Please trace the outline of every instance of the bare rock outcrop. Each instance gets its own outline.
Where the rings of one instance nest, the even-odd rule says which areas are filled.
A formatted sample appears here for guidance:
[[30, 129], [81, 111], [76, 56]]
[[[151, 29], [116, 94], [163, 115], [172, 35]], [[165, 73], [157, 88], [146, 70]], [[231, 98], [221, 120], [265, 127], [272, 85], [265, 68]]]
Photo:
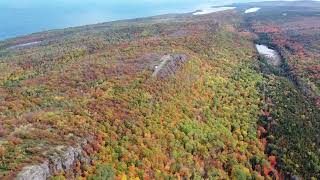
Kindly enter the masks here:
[[167, 55], [162, 57], [161, 59], [161, 63], [157, 66], [156, 66], [154, 71], [152, 75], [154, 77], [165, 78], [175, 74], [175, 73], [182, 65], [188, 61], [188, 59], [186, 55], [180, 54], [176, 54], [172, 55]]
[[83, 148], [81, 148], [89, 142], [85, 141], [76, 147], [72, 147], [60, 146], [56, 147], [48, 156], [47, 160], [42, 163], [43, 164], [36, 165], [32, 165], [24, 167], [17, 176], [16, 179], [19, 180], [44, 180], [48, 179], [53, 175], [56, 173], [62, 172], [66, 172], [70, 170], [72, 170], [75, 165], [76, 162], [84, 163], [88, 164], [92, 162], [89, 156], [85, 155], [85, 153], [83, 153]]
[[18, 175], [16, 179], [19, 180], [45, 180], [50, 177], [50, 172], [49, 165], [48, 161], [45, 162], [39, 165], [28, 166], [23, 168], [23, 169]]

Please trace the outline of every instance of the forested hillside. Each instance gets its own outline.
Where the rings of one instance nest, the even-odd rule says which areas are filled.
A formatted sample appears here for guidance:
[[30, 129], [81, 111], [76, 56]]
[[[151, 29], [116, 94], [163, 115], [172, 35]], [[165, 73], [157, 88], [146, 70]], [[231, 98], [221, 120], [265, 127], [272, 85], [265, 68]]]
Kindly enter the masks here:
[[[276, 44], [279, 37], [261, 30], [261, 20], [258, 16], [246, 15], [240, 10], [230, 10], [199, 16], [195, 16], [191, 14], [169, 15], [125, 21], [121, 21], [46, 32], [0, 42], [0, 179], [22, 178], [26, 176], [59, 179], [157, 179], [277, 179], [287, 177], [320, 178], [319, 146], [319, 109], [317, 105], [317, 93], [314, 89], [319, 88], [318, 47], [317, 41], [307, 47], [300, 47], [313, 53], [309, 56], [294, 51], [293, 56]], [[277, 48], [281, 53], [283, 60], [281, 67], [272, 67], [256, 53], [255, 42], [264, 42]], [[288, 70], [296, 56], [315, 65], [300, 65], [301, 69]], [[312, 82], [312, 88], [305, 87], [299, 78]], [[318, 22], [320, 16], [307, 17]]]
[[320, 131], [320, 98], [319, 83], [320, 63], [319, 59], [320, 55], [320, 16], [319, 18], [320, 7], [318, 3], [312, 5], [302, 2], [294, 6], [282, 5], [262, 5], [262, 11], [254, 15], [247, 15], [245, 18], [246, 27], [250, 27], [254, 33], [260, 37], [257, 43], [262, 43], [274, 48], [279, 52], [283, 60], [281, 66], [277, 68], [262, 64], [263, 71], [267, 78], [267, 82], [264, 87], [265, 95], [273, 100], [273, 104], [269, 111], [270, 115], [272, 119], [267, 128], [269, 129], [269, 144], [267, 149], [268, 153], [278, 156], [279, 168], [286, 175], [297, 175], [306, 179], [315, 178], [320, 178], [320, 143], [319, 139]]

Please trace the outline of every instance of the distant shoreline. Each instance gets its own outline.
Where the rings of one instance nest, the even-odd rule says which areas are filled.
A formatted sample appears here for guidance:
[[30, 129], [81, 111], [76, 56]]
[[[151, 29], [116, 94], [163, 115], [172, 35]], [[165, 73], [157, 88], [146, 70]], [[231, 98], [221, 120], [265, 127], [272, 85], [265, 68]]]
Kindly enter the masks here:
[[[318, 1], [272, 1], [252, 2], [237, 2], [229, 4], [221, 5], [210, 5], [204, 6], [200, 8], [198, 7], [194, 8], [194, 10], [188, 10], [185, 12], [173, 13], [175, 12], [169, 13], [165, 13], [152, 15], [148, 15], [139, 17], [127, 18], [111, 20], [108, 20], [99, 22], [95, 22], [86, 24], [74, 25], [67, 26], [55, 28], [50, 28], [33, 32], [20, 34], [13, 36], [7, 35], [9, 36], [3, 35], [5, 36], [0, 37], [0, 45], [5, 42], [8, 41], [12, 41], [25, 37], [44, 33], [48, 33], [52, 31], [59, 31], [74, 28], [86, 27], [91, 26], [108, 23], [118, 22], [125, 21], [139, 20], [147, 18], [151, 18], [156, 17], [168, 15], [181, 15], [185, 14], [202, 15], [209, 13], [219, 12], [214, 10], [215, 9], [224, 8], [228, 8], [222, 10], [230, 10], [236, 8], [241, 10], [244, 7], [252, 6], [252, 8], [254, 7], [258, 4], [262, 6], [271, 2], [275, 3], [279, 6], [286, 5], [289, 3], [294, 6], [298, 3], [299, 4], [306, 4], [306, 7], [310, 6], [314, 3], [320, 3], [320, 0]], [[29, 41], [27, 42], [22, 42], [25, 43], [32, 42], [34, 41]]]
[[[120, 21], [125, 21], [153, 17], [167, 15], [184, 14], [188, 14], [213, 7], [213, 3], [212, 5], [209, 5], [206, 7], [199, 8], [197, 7], [179, 11], [179, 9], [173, 10], [170, 12], [156, 12], [159, 10], [155, 10], [155, 12], [151, 14], [146, 13], [145, 15], [141, 15], [133, 14], [132, 17], [114, 17], [110, 16], [110, 17], [106, 16], [105, 18], [93, 20], [92, 22], [88, 22], [80, 23], [71, 22], [67, 24], [63, 23], [59, 24], [55, 24], [58, 20], [54, 18], [53, 22], [48, 23], [49, 25], [47, 26], [42, 24], [38, 25], [35, 23], [39, 24], [38, 19], [31, 19], [31, 23], [27, 25], [22, 23], [18, 26], [21, 26], [25, 25], [23, 28], [20, 27], [20, 31], [22, 28], [28, 29], [30, 25], [34, 26], [30, 29], [35, 29], [33, 30], [28, 30], [12, 33], [10, 31], [10, 27], [7, 31], [6, 29], [2, 30], [0, 29], [0, 33], [2, 31], [2, 36], [0, 36], [0, 42], [14, 39], [19, 38], [30, 35], [49, 31], [66, 29], [70, 28], [74, 28], [94, 25], [106, 23]], [[67, 18], [70, 14], [64, 14]], [[36, 25], [33, 25], [33, 20]], [[9, 31], [11, 33], [5, 33]], [[25, 17], [20, 17], [23, 18]], [[52, 26], [53, 23], [54, 25]]]
[[[237, 7], [223, 6], [218, 6], [210, 5], [210, 6], [197, 9], [192, 11], [180, 13], [171, 13], [154, 15], [134, 18], [123, 19], [101, 22], [90, 24], [81, 25], [77, 26], [69, 26], [61, 28], [56, 28], [35, 32], [29, 33], [27, 34], [19, 35], [12, 37], [3, 37], [5, 38], [0, 37], [0, 43], [2, 42], [9, 41], [25, 37], [39, 34], [54, 31], [64, 30], [66, 29], [79, 28], [84, 27], [97, 25], [101, 24], [117, 22], [128, 21], [142, 20], [142, 19], [158, 17], [162, 16], [179, 15], [188, 15], [188, 14], [196, 16], [197, 15], [203, 15], [221, 11], [231, 10], [236, 8]], [[20, 43], [23, 44], [32, 43], [33, 41], [32, 41], [24, 43]], [[14, 46], [18, 46], [21, 44], [18, 44]], [[38, 41], [34, 41], [35, 42], [39, 41], [37, 40]]]

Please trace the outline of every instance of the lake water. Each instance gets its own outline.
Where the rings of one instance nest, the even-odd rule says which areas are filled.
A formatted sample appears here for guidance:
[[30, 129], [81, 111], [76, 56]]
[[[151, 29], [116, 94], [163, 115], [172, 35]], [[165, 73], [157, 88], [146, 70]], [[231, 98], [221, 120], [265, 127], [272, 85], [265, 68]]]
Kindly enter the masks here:
[[254, 7], [254, 8], [247, 9], [245, 12], [246, 14], [251, 13], [253, 13], [259, 11], [261, 8]]
[[171, 13], [179, 13], [192, 12], [201, 9], [206, 9], [211, 6], [215, 6], [224, 5], [236, 2], [246, 2], [250, 0], [225, 1], [213, 0], [134, 0], [136, 1], [128, 0], [52, 0], [48, 1], [42, 0], [0, 0], [0, 40], [9, 38], [47, 30], [91, 24], [116, 20], [127, 19], [150, 16]]
[[267, 59], [268, 64], [275, 66], [279, 66], [281, 63], [281, 58], [279, 54], [276, 50], [271, 49], [265, 45], [256, 44], [256, 46], [258, 53], [262, 56], [266, 57]]
[[207, 7], [209, 8], [205, 8], [201, 9], [201, 11], [194, 12], [193, 15], [202, 15], [211, 13], [215, 12], [229, 10], [237, 8], [235, 7]]

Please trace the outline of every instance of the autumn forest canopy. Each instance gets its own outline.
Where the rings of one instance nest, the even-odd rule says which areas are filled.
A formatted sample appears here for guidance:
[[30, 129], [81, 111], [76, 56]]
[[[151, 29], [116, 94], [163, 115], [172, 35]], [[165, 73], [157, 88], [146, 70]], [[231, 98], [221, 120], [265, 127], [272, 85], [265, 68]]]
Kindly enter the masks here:
[[[320, 2], [264, 2], [259, 3], [233, 4], [236, 8], [207, 14], [195, 15], [191, 13], [162, 15], [153, 17], [111, 22], [59, 30], [48, 31], [0, 41], [0, 179], [87, 179], [91, 180], [114, 179], [258, 179], [320, 179]], [[256, 45], [263, 45], [271, 52], [276, 52], [280, 60], [273, 64], [274, 57], [257, 51]], [[246, 9], [260, 7], [249, 14]]]

